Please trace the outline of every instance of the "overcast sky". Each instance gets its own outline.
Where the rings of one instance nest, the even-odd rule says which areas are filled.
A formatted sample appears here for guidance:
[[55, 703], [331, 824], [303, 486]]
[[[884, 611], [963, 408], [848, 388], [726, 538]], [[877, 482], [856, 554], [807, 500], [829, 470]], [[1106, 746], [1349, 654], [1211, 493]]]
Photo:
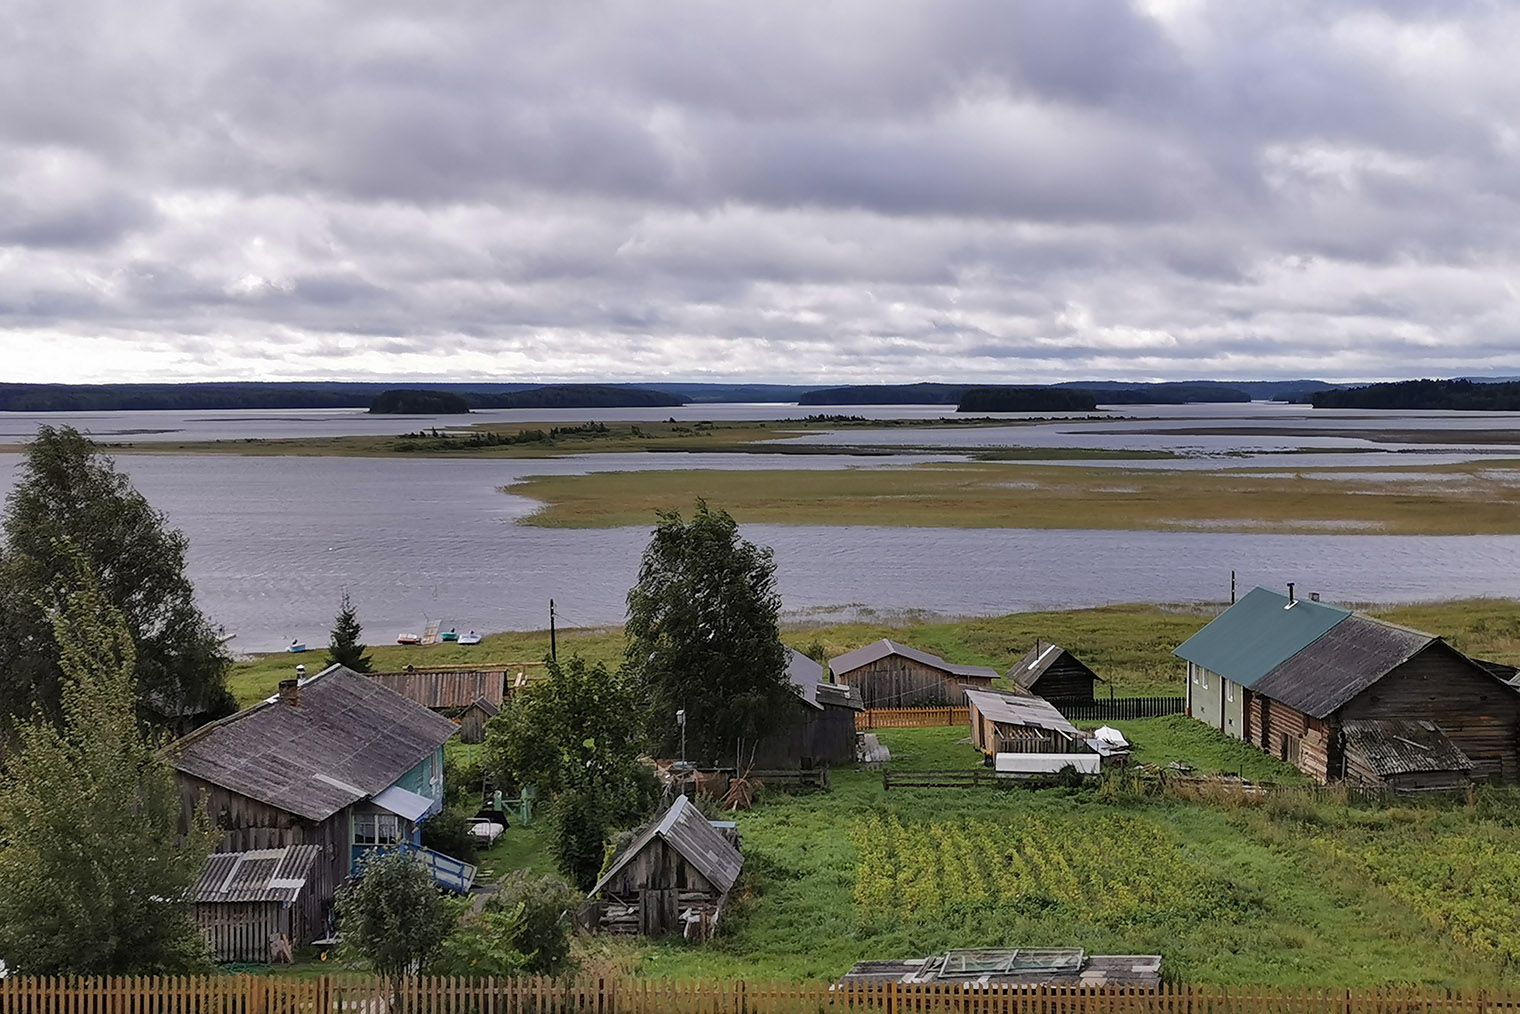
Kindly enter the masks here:
[[1520, 373], [1520, 4], [1447, 2], [1000, 0], [595, 3], [589, 0], [231, 3], [224, 0], [11, 0], [0, 31], [0, 380], [35, 381], [352, 378], [794, 380], [812, 382], [1323, 377], [1353, 379]]

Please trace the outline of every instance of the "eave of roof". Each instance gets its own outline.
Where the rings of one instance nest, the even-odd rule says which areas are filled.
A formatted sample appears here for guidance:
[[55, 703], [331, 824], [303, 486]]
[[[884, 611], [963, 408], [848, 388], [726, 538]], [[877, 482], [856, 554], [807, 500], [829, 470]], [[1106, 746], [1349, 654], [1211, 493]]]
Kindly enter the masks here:
[[901, 656], [954, 675], [975, 679], [996, 679], [1001, 675], [993, 667], [952, 663], [938, 656], [885, 638], [829, 660], [829, 671], [837, 678], [842, 675], [891, 655]]
[[1255, 693], [1280, 702], [1315, 718], [1325, 718], [1383, 678], [1392, 670], [1440, 640], [1436, 636], [1354, 614], [1266, 673], [1252, 688]]

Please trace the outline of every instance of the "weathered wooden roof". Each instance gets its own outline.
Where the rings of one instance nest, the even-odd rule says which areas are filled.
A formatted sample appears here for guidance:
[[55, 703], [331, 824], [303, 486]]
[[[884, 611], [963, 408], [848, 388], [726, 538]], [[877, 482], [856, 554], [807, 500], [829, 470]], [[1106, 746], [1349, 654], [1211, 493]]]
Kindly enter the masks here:
[[1280, 702], [1315, 718], [1324, 718], [1385, 676], [1388, 672], [1440, 639], [1432, 635], [1359, 615], [1351, 615], [1268, 672], [1253, 686], [1253, 692]]
[[887, 983], [919, 984], [932, 983], [975, 989], [991, 986], [1042, 985], [1102, 986], [1107, 985], [1152, 986], [1160, 984], [1160, 955], [1088, 955], [1076, 948], [1036, 949], [1006, 948], [951, 952], [918, 959], [858, 962], [839, 980], [838, 987]]
[[1463, 751], [1452, 742], [1437, 724], [1426, 721], [1365, 720], [1349, 720], [1343, 723], [1346, 751], [1360, 753], [1380, 776], [1428, 772], [1471, 771], [1473, 764]]
[[288, 904], [296, 900], [321, 852], [320, 845], [293, 845], [285, 848], [214, 854], [209, 857], [191, 891], [191, 900], [197, 904], [263, 902]]
[[953, 675], [973, 679], [997, 679], [1000, 674], [992, 667], [951, 663], [938, 656], [884, 638], [878, 641], [831, 659], [829, 665], [830, 672], [837, 678], [863, 666], [892, 655], [902, 656]]
[[1302, 598], [1291, 602], [1286, 596], [1258, 586], [1175, 649], [1174, 654], [1240, 685], [1253, 688], [1259, 679], [1351, 615], [1349, 610]]
[[967, 689], [966, 696], [969, 704], [982, 715], [995, 723], [1035, 727], [1085, 738], [1086, 734], [1082, 733], [1063, 716], [1057, 709], [1042, 698], [1031, 696], [1019, 696], [992, 691]]
[[500, 669], [461, 670], [414, 669], [406, 671], [369, 674], [370, 679], [428, 708], [437, 709], [465, 708], [483, 698], [499, 706], [503, 699], [507, 671]]
[[729, 891], [737, 880], [743, 865], [743, 855], [701, 813], [686, 796], [678, 796], [675, 801], [661, 816], [642, 831], [617, 857], [604, 875], [588, 894], [595, 896], [626, 865], [658, 837], [682, 856], [721, 892]]
[[1471, 658], [1471, 660], [1478, 665], [1504, 681], [1513, 683], [1520, 672], [1520, 667], [1486, 659]]
[[828, 682], [823, 679], [823, 668], [820, 663], [786, 645], [788, 660], [788, 678], [800, 698], [807, 704], [820, 711], [827, 705], [836, 705], [861, 710], [864, 706], [860, 693], [847, 685]]
[[311, 820], [321, 821], [350, 804], [379, 793], [444, 744], [459, 729], [453, 722], [361, 675], [338, 665], [299, 683], [299, 705], [292, 706], [277, 697], [202, 728], [164, 748], [166, 758], [178, 771]]
[[1049, 644], [1037, 644], [1007, 674], [1007, 678], [1027, 689], [1033, 689], [1042, 675], [1059, 662], [1065, 661], [1066, 665], [1076, 667], [1092, 678], [1101, 682], [1106, 682], [1078, 658], [1059, 645]]
[[497, 715], [500, 711], [500, 704], [492, 701], [484, 697], [482, 697], [473, 702], [469, 707], [471, 709], [477, 709], [484, 713], [488, 718]]

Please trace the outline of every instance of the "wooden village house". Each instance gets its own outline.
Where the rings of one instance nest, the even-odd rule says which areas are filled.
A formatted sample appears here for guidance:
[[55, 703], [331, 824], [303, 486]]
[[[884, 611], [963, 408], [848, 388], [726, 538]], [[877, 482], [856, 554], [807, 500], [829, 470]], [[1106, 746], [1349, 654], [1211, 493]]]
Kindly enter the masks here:
[[1073, 654], [1059, 645], [1037, 642], [1034, 648], [1019, 661], [1007, 674], [1007, 678], [1025, 692], [1049, 700], [1091, 702], [1094, 698], [1094, 683], [1105, 681]]
[[856, 714], [864, 707], [859, 693], [854, 687], [825, 681], [822, 664], [787, 646], [788, 678], [796, 694], [796, 703], [775, 731], [756, 745], [751, 766], [759, 770], [802, 768], [847, 765], [854, 762], [856, 743]]
[[[1188, 713], [1282, 759], [1323, 782], [1343, 779], [1407, 790], [1445, 787], [1466, 778], [1513, 780], [1520, 776], [1520, 694], [1498, 675], [1457, 651], [1437, 636], [1394, 625], [1327, 604], [1256, 588], [1175, 650], [1188, 664]], [[1401, 723], [1426, 723], [1416, 731]]]
[[291, 935], [298, 945], [326, 935], [334, 894], [368, 854], [378, 849], [402, 847], [415, 853], [442, 886], [467, 891], [474, 867], [420, 847], [420, 824], [443, 807], [443, 744], [458, 731], [454, 723], [365, 677], [336, 664], [313, 678], [283, 681], [278, 696], [201, 729], [166, 746], [164, 754], [175, 771], [183, 803], [182, 827], [188, 828], [196, 808], [203, 806], [222, 834], [219, 852], [244, 853], [308, 845], [319, 849], [294, 906]]
[[864, 707], [868, 709], [915, 707], [921, 705], [962, 706], [965, 702], [964, 691], [968, 688], [988, 688], [1001, 675], [992, 667], [951, 663], [939, 657], [887, 639], [883, 639], [830, 660], [829, 667], [832, 680], [859, 691]]
[[313, 844], [241, 852], [217, 853], [209, 857], [190, 893], [195, 921], [217, 962], [261, 963], [275, 960], [279, 954], [289, 961], [291, 946], [298, 936], [297, 906], [323, 850]]
[[734, 841], [708, 821], [687, 797], [678, 795], [672, 805], [619, 852], [605, 873], [588, 894], [588, 904], [581, 910], [580, 923], [587, 928], [655, 936], [678, 933], [690, 940], [706, 940], [713, 934], [743, 867], [743, 857]]

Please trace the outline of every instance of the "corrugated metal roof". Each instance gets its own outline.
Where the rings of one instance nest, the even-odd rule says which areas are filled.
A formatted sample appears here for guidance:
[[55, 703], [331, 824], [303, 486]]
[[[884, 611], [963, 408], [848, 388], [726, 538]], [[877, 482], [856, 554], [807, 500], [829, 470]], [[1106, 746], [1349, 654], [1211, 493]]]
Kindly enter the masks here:
[[1174, 650], [1174, 654], [1238, 684], [1250, 687], [1274, 668], [1352, 615], [1349, 610], [1300, 598], [1290, 606], [1286, 596], [1258, 586]]
[[434, 809], [434, 802], [431, 798], [412, 792], [397, 785], [392, 785], [373, 796], [372, 803], [411, 822], [416, 822]]
[[219, 903], [276, 902], [287, 904], [296, 901], [322, 849], [317, 845], [296, 845], [278, 849], [213, 854], [208, 859], [191, 891], [191, 900], [198, 904]]
[[989, 691], [967, 689], [966, 694], [967, 700], [980, 714], [997, 723], [1030, 726], [1064, 733], [1077, 737], [1086, 738], [1057, 709], [1042, 698], [1030, 696], [1018, 696]]
[[1343, 724], [1346, 751], [1360, 753], [1378, 774], [1385, 777], [1412, 773], [1429, 772], [1470, 771], [1474, 766], [1465, 753], [1452, 742], [1438, 725], [1430, 721], [1350, 720]]
[[165, 755], [176, 770], [311, 820], [320, 821], [354, 802], [380, 792], [444, 744], [459, 729], [453, 722], [343, 666], [334, 666], [300, 683], [300, 706], [290, 706], [276, 698], [205, 727], [165, 747]]
[[710, 882], [722, 892], [729, 891], [737, 880], [743, 865], [743, 855], [701, 813], [686, 796], [678, 796], [665, 813], [641, 832], [619, 855], [589, 894], [594, 896], [634, 857], [658, 836], [686, 859]]
[[1252, 686], [1253, 692], [1280, 702], [1313, 717], [1324, 718], [1418, 652], [1438, 640], [1435, 636], [1358, 615], [1349, 616], [1266, 674]]
[[976, 679], [996, 679], [1001, 675], [992, 667], [951, 663], [938, 656], [886, 639], [882, 639], [830, 660], [829, 667], [832, 674], [837, 678], [863, 666], [891, 655], [899, 655], [955, 675]]
[[1007, 678], [1028, 689], [1033, 689], [1035, 684], [1044, 673], [1059, 661], [1066, 659], [1096, 680], [1106, 682], [1077, 657], [1058, 645], [1044, 644], [1031, 649], [1007, 674]]

